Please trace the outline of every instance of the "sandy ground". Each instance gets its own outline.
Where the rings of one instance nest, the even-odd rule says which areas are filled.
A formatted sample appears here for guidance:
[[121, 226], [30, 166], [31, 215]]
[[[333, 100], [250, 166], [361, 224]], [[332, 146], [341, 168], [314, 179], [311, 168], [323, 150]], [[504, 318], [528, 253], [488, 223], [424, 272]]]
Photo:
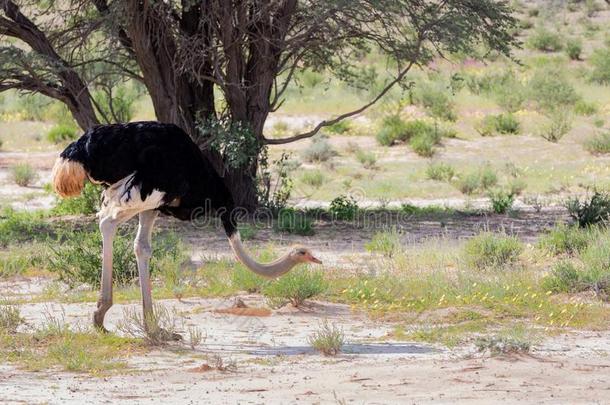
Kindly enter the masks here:
[[[194, 350], [169, 345], [146, 355], [127, 358], [130, 369], [104, 377], [49, 371], [35, 373], [22, 371], [10, 365], [0, 365], [0, 403], [12, 404], [159, 403], [183, 404], [196, 403], [235, 404], [305, 403], [310, 404], [334, 403], [375, 404], [406, 403], [491, 403], [610, 403], [610, 332], [580, 332], [551, 338], [536, 346], [531, 356], [489, 357], [468, 346], [452, 350], [421, 343], [391, 341], [384, 338], [394, 325], [369, 318], [342, 305], [318, 302], [305, 309], [284, 308], [264, 317], [246, 317], [217, 313], [216, 309], [232, 307], [232, 299], [189, 299], [184, 302], [165, 300], [164, 304], [182, 314], [185, 328], [193, 324], [207, 332], [207, 339]], [[323, 357], [309, 349], [307, 337], [324, 318], [343, 327], [348, 343], [338, 357]], [[88, 325], [95, 304], [63, 304], [23, 304], [22, 312], [30, 326], [41, 322], [44, 312], [62, 314], [71, 325]], [[122, 316], [124, 305], [116, 305], [108, 312], [106, 324], [112, 331]], [[226, 364], [234, 364], [234, 371], [205, 370], [214, 355], [220, 356]], [[250, 307], [262, 306], [263, 302], [256, 296], [242, 296]]]

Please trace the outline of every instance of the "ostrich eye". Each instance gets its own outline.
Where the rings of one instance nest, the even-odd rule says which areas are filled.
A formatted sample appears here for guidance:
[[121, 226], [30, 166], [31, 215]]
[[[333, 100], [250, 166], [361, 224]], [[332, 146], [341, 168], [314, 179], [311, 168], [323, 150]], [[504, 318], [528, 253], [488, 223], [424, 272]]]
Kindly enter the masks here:
[[299, 250], [298, 253], [300, 255], [304, 255], [306, 252], [302, 250]]

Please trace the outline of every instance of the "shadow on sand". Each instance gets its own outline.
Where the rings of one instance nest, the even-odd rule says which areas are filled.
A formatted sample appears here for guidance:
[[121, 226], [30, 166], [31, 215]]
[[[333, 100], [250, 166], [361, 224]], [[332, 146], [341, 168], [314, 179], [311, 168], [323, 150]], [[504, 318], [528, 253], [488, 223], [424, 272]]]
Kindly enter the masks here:
[[[393, 343], [373, 344], [347, 344], [343, 346], [342, 353], [347, 354], [376, 355], [403, 354], [425, 354], [438, 352], [438, 349], [430, 347], [411, 344]], [[259, 356], [275, 356], [280, 355], [289, 356], [294, 355], [313, 354], [317, 353], [314, 349], [308, 346], [279, 346], [277, 347], [259, 348], [248, 352], [251, 354]]]

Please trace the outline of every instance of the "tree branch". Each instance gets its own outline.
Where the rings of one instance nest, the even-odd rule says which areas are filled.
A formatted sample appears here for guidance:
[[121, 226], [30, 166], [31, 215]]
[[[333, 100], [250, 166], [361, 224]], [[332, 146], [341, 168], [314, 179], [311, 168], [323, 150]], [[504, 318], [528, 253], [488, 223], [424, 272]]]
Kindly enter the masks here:
[[357, 109], [340, 115], [332, 119], [324, 120], [319, 123], [310, 131], [296, 135], [287, 138], [275, 139], [264, 138], [264, 143], [268, 145], [276, 145], [289, 143], [303, 139], [309, 138], [315, 135], [323, 128], [334, 124], [345, 119], [359, 114], [378, 102], [385, 94], [405, 77], [415, 63], [414, 59], [401, 71], [399, 73], [396, 78], [389, 83], [374, 99]]

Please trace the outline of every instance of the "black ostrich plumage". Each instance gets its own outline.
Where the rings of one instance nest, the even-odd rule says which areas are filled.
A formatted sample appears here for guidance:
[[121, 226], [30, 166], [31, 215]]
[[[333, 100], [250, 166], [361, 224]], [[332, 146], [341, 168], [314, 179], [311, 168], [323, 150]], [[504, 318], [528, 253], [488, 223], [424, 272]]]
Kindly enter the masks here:
[[64, 159], [80, 162], [84, 167], [91, 180], [107, 185], [111, 185], [128, 176], [134, 175], [131, 186], [139, 186], [142, 201], [156, 189], [165, 193], [163, 200], [164, 204], [157, 208], [160, 212], [185, 220], [193, 219], [194, 213], [208, 213], [209, 209], [218, 210], [226, 232], [230, 237], [235, 231], [235, 224], [232, 218], [234, 203], [230, 192], [210, 162], [186, 133], [176, 125], [156, 122], [132, 122], [134, 123], [116, 124], [95, 126], [88, 130], [76, 141], [70, 144], [60, 155]]

